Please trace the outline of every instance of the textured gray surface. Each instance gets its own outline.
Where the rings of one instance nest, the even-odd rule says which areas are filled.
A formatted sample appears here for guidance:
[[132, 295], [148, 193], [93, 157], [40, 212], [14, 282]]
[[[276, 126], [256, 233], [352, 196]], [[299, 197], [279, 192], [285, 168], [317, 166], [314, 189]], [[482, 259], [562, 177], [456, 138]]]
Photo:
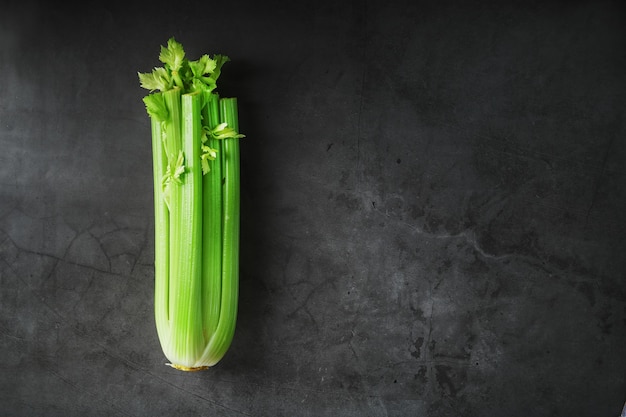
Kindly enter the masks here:
[[[0, 346], [0, 414], [4, 416], [523, 416], [618, 416], [626, 398], [625, 170], [626, 40], [623, 10], [614, 2], [476, 4], [353, 1], [261, 2], [221, 2], [203, 19], [203, 4], [149, 8], [111, 3], [75, 9], [24, 2], [4, 4], [0, 19]], [[236, 337], [225, 359], [208, 372], [185, 374], [166, 367], [155, 333], [152, 308], [153, 238], [149, 124], [135, 74], [157, 65], [158, 47], [174, 34], [193, 58], [202, 53], [227, 53], [233, 60], [224, 71], [220, 92], [239, 97], [243, 152], [241, 305]]]

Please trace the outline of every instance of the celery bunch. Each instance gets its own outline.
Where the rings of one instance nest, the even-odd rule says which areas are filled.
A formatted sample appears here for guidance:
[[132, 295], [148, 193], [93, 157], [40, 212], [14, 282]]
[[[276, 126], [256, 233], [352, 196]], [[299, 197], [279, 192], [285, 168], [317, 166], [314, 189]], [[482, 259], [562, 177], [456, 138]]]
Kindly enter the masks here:
[[147, 73], [139, 73], [140, 85], [151, 91], [143, 100], [151, 120], [155, 219], [155, 317], [157, 332], [163, 351], [173, 368], [187, 371], [205, 369], [215, 364], [223, 357], [230, 345], [234, 334], [238, 300], [240, 195], [239, 186], [239, 138], [245, 136], [238, 133], [238, 115], [236, 98], [220, 98], [215, 89], [223, 64], [230, 60], [224, 55], [204, 56], [194, 61], [187, 60], [182, 44], [171, 38], [160, 50], [159, 60], [165, 65]]

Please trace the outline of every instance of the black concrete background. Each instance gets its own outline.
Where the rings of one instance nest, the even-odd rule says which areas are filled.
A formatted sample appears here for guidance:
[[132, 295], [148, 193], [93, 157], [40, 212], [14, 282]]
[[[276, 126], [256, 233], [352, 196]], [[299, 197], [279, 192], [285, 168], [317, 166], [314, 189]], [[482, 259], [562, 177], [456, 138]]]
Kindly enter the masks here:
[[[56, 5], [51, 2], [2, 2], [0, 17], [0, 415], [13, 416], [618, 416], [626, 399], [625, 187], [626, 15], [618, 2], [241, 1], [106, 3]], [[155, 334], [152, 309], [153, 245], [150, 133], [136, 74], [157, 65], [158, 47], [174, 35], [193, 59], [206, 52], [231, 55], [218, 88], [223, 96], [239, 96], [241, 129], [248, 136], [242, 143], [242, 263], [240, 316], [233, 346], [222, 362], [207, 372], [186, 374], [167, 367]]]

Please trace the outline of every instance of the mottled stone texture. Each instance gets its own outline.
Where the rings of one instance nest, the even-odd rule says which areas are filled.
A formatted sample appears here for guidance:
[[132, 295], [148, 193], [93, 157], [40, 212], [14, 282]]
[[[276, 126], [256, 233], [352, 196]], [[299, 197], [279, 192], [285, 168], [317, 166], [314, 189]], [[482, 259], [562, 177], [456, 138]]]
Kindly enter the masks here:
[[[618, 416], [626, 399], [626, 145], [626, 34], [624, 9], [616, 2], [558, 2], [258, 1], [143, 4], [103, 2], [97, 5], [52, 6], [49, 2], [10, 2], [0, 15], [0, 414], [4, 416], [452, 416], [477, 417]], [[153, 323], [153, 222], [149, 123], [135, 73], [157, 66], [158, 47], [174, 34], [193, 58], [205, 52], [231, 55], [219, 87], [223, 96], [239, 96], [243, 151], [241, 303], [236, 337], [226, 359], [207, 372], [184, 374], [165, 366]]]

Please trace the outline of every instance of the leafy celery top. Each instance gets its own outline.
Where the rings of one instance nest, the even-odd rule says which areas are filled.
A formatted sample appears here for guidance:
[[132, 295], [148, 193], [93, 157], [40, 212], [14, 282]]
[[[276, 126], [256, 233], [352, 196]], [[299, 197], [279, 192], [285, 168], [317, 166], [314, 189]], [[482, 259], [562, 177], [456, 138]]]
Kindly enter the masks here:
[[[206, 54], [194, 61], [187, 60], [183, 46], [172, 37], [167, 41], [167, 47], [161, 46], [159, 59], [165, 66], [155, 68], [149, 73], [138, 73], [141, 87], [153, 92], [143, 98], [148, 114], [152, 117], [164, 124], [168, 119], [169, 115], [164, 96], [160, 93], [175, 89], [180, 89], [182, 94], [199, 94], [202, 98], [202, 108], [207, 104], [209, 95], [216, 87], [217, 80], [221, 72], [221, 67], [230, 59], [224, 55], [215, 55], [211, 58]], [[208, 125], [208, 121], [203, 118], [202, 122], [201, 151], [200, 155], [203, 174], [209, 173], [210, 169], [209, 161], [215, 160], [217, 156], [217, 150], [207, 145], [209, 136], [216, 139], [239, 138], [246, 137], [223, 122], [212, 128]], [[164, 136], [164, 141], [168, 162], [165, 174], [162, 179], [162, 184], [167, 203], [168, 189], [172, 183], [180, 183], [182, 175], [186, 172], [185, 157], [182, 151], [175, 155], [167, 150], [167, 144]]]

